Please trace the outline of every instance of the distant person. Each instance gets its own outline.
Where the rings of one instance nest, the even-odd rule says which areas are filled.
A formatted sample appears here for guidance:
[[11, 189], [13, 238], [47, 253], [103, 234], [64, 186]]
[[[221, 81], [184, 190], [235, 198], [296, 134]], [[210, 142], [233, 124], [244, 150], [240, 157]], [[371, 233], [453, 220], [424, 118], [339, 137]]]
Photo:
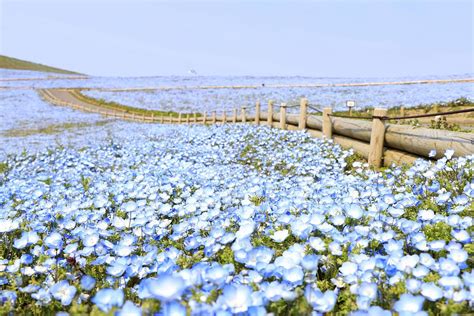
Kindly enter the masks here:
[[266, 84], [262, 83], [262, 87], [265, 87], [265, 85]]

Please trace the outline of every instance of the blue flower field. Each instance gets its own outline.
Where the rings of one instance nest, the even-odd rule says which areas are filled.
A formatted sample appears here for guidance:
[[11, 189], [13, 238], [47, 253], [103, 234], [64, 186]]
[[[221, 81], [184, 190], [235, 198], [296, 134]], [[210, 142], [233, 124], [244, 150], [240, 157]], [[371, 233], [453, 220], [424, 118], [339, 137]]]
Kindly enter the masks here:
[[378, 171], [372, 170], [355, 155], [329, 141], [312, 138], [304, 131], [292, 132], [241, 124], [218, 126], [176, 126], [150, 125], [135, 132], [124, 123], [122, 135], [82, 147], [58, 147], [36, 153], [10, 154], [0, 165], [0, 314], [68, 315], [266, 315], [270, 313], [277, 315], [446, 315], [472, 312], [474, 305], [473, 239], [474, 189], [474, 155], [455, 159], [449, 150], [442, 159], [433, 162], [419, 160], [412, 166], [396, 166]]

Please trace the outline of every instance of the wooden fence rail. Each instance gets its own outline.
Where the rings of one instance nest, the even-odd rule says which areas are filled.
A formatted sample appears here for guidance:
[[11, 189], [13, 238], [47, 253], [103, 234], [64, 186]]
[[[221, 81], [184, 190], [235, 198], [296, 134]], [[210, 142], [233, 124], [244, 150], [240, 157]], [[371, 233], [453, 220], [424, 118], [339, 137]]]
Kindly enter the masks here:
[[[180, 112], [176, 118], [170, 114], [166, 117], [162, 116], [131, 113], [124, 110], [112, 109], [102, 109], [98, 107], [76, 104], [72, 102], [66, 102], [49, 90], [45, 89], [39, 91], [44, 99], [53, 104], [62, 105], [89, 112], [99, 113], [103, 115], [131, 121], [170, 124], [188, 124], [192, 123], [209, 124], [244, 123], [262, 124], [277, 128], [292, 130], [306, 130], [312, 137], [331, 139], [343, 147], [352, 149], [367, 159], [370, 165], [377, 167], [384, 165], [411, 163], [418, 158], [441, 158], [446, 150], [453, 149], [455, 157], [474, 154], [474, 133], [465, 133], [414, 127], [406, 125], [391, 124], [380, 117], [386, 117], [387, 109], [374, 109], [372, 121], [332, 116], [332, 108], [324, 108], [321, 116], [308, 115], [308, 100], [303, 98], [300, 103], [300, 110], [298, 114], [287, 114], [287, 106], [284, 102], [276, 108], [273, 101], [268, 101], [268, 108], [267, 112], [261, 112], [259, 101], [255, 103], [255, 114], [248, 114], [245, 107], [240, 108], [240, 114], [235, 108], [230, 116], [224, 111], [217, 115], [216, 111], [212, 112], [210, 116], [204, 113], [198, 118], [197, 113], [184, 115]], [[430, 157], [430, 153], [433, 149], [437, 151], [435, 157]]]

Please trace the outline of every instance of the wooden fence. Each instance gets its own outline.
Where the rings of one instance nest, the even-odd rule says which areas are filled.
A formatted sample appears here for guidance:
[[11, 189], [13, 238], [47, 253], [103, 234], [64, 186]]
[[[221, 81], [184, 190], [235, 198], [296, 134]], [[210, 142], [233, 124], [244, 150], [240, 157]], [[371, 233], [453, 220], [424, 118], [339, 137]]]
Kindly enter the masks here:
[[[371, 166], [378, 167], [384, 165], [412, 163], [418, 158], [441, 158], [448, 149], [454, 150], [454, 156], [456, 157], [474, 154], [474, 133], [467, 133], [416, 127], [387, 123], [387, 109], [375, 108], [371, 121], [352, 118], [332, 116], [332, 108], [323, 108], [322, 116], [308, 115], [308, 100], [304, 98], [300, 101], [298, 114], [287, 114], [287, 104], [283, 103], [279, 106], [279, 112], [274, 111], [275, 103], [269, 100], [266, 112], [261, 112], [260, 102], [256, 102], [254, 114], [248, 114], [245, 106], [238, 111], [234, 109], [229, 117], [224, 110], [219, 117], [216, 111], [212, 112], [210, 116], [206, 112], [199, 116], [196, 113], [192, 115], [178, 113], [178, 117], [168, 116], [160, 116], [130, 113], [125, 110], [109, 109], [97, 107], [82, 106], [69, 102], [65, 102], [59, 99], [47, 90], [40, 90], [41, 95], [48, 101], [54, 104], [63, 105], [86, 111], [126, 120], [152, 123], [185, 124], [251, 123], [265, 125], [286, 130], [305, 130], [314, 137], [331, 139], [345, 148], [352, 148], [356, 152], [366, 158]], [[436, 156], [430, 157], [431, 150], [436, 150]]]

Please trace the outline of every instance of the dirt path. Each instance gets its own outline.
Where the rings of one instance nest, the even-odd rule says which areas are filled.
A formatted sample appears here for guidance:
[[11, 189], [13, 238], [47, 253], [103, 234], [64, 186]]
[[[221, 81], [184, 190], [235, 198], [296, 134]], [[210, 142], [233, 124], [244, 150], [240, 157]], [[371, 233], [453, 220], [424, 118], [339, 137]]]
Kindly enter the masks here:
[[130, 113], [132, 112], [120, 109], [112, 108], [83, 101], [74, 95], [74, 91], [65, 89], [42, 89], [37, 91], [47, 102], [61, 106], [66, 106], [83, 111], [100, 114], [106, 117], [111, 117], [125, 120], [141, 122], [151, 122], [158, 121], [160, 117], [148, 116], [142, 114]]
[[[54, 89], [46, 89], [42, 91], [46, 94], [46, 98], [51, 102], [60, 105], [67, 105], [84, 110], [90, 112], [98, 113], [103, 114], [112, 114], [118, 110], [110, 109], [100, 106], [85, 102], [81, 100], [74, 96], [70, 90]], [[48, 96], [49, 94], [49, 100]]]

